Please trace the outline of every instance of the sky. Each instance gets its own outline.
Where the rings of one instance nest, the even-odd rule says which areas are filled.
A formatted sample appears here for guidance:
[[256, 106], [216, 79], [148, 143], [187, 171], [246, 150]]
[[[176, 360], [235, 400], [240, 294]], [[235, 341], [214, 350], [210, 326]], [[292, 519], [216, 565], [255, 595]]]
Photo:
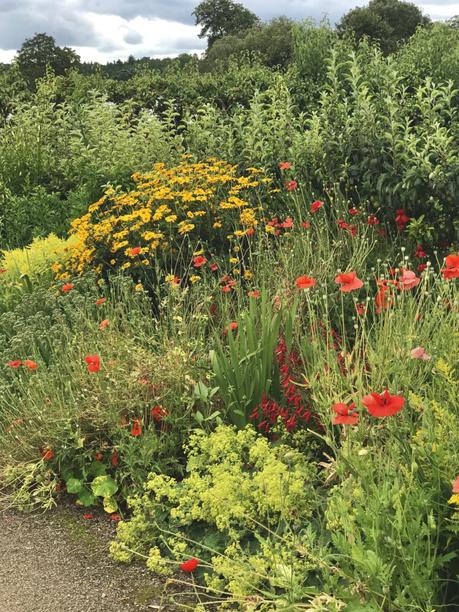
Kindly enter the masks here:
[[[58, 45], [73, 47], [84, 61], [96, 61], [102, 63], [119, 59], [126, 60], [130, 54], [136, 57], [171, 57], [183, 53], [202, 53], [206, 46], [206, 41], [198, 38], [199, 28], [194, 25], [194, 18], [191, 13], [200, 0], [0, 0], [0, 62], [9, 62], [26, 39], [39, 32], [45, 32], [55, 38]], [[342, 15], [355, 6], [368, 4], [367, 0], [269, 0], [242, 0], [242, 4], [255, 13], [264, 21], [283, 15], [295, 19], [312, 18], [319, 21], [325, 16], [334, 24]], [[446, 19], [459, 13], [459, 0], [432, 0], [427, 4], [417, 3], [422, 10], [433, 19]]]

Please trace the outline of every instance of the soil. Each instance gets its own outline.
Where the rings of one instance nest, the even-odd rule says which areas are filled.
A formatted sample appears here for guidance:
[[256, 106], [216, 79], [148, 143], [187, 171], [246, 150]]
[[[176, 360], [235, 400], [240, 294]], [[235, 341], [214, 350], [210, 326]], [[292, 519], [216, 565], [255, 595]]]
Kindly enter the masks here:
[[154, 575], [141, 565], [126, 565], [113, 562], [108, 555], [108, 546], [115, 533], [115, 524], [105, 515], [94, 513], [92, 519], [82, 518], [86, 511], [72, 506], [64, 506], [42, 514], [24, 514], [9, 510], [0, 510], [0, 612], [141, 612], [154, 610], [169, 611], [185, 609], [170, 602], [164, 581]]

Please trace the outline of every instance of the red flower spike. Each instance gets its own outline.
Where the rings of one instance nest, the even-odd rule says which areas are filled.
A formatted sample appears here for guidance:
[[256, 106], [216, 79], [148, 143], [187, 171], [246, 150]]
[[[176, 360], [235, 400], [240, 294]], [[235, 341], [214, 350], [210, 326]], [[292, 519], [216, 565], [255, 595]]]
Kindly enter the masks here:
[[185, 562], [180, 565], [180, 569], [187, 573], [191, 573], [195, 571], [199, 564], [199, 560], [195, 558], [192, 558]]
[[362, 399], [362, 403], [373, 417], [381, 418], [395, 415], [402, 410], [405, 401], [402, 396], [392, 395], [386, 389], [382, 394], [372, 393], [366, 396]]
[[137, 437], [141, 435], [142, 435], [142, 428], [140, 419], [136, 418], [134, 418], [132, 424], [131, 430], [130, 432], [132, 436]]
[[301, 290], [302, 289], [309, 289], [315, 286], [316, 284], [316, 280], [306, 275], [305, 275], [298, 277], [295, 282], [297, 288]]
[[84, 358], [87, 365], [87, 370], [92, 373], [96, 373], [100, 371], [100, 357], [97, 355], [91, 355]]
[[332, 409], [336, 414], [332, 421], [334, 425], [344, 424], [345, 425], [355, 425], [359, 422], [359, 417], [358, 413], [351, 413], [355, 408], [355, 404], [353, 401], [349, 406], [344, 403], [338, 403], [333, 405]]
[[350, 292], [359, 289], [363, 286], [363, 282], [357, 277], [356, 273], [352, 271], [352, 272], [338, 274], [335, 280], [336, 283], [341, 285], [340, 291], [345, 292]]

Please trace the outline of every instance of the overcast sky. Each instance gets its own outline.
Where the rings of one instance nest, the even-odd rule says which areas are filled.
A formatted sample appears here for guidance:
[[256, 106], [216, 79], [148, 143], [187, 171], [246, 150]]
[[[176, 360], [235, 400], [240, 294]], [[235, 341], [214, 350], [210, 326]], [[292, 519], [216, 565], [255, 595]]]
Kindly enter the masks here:
[[[200, 53], [207, 44], [197, 37], [198, 31], [191, 13], [200, 0], [0, 0], [0, 62], [9, 62], [24, 40], [39, 32], [45, 32], [53, 36], [59, 45], [73, 47], [85, 61], [98, 61], [102, 63], [116, 59], [126, 59], [129, 55], [157, 57], [173, 56], [183, 52]], [[326, 16], [335, 23], [345, 12], [357, 5], [367, 5], [367, 0], [259, 0], [242, 0], [243, 5], [255, 12], [263, 21], [282, 15], [297, 19], [312, 18], [319, 20]], [[459, 0], [432, 0], [427, 4], [417, 3], [424, 12], [434, 19], [445, 19], [459, 13]]]

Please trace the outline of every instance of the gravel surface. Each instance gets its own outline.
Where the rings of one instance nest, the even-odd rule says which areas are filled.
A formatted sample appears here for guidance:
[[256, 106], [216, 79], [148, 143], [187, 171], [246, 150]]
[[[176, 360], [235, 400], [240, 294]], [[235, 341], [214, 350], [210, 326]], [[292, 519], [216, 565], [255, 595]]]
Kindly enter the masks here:
[[141, 566], [124, 565], [113, 562], [107, 555], [108, 544], [114, 533], [114, 526], [105, 514], [86, 521], [83, 517], [85, 511], [71, 507], [64, 507], [42, 514], [22, 514], [8, 510], [0, 511], [0, 612], [138, 612], [156, 610], [168, 611], [179, 610], [177, 606], [167, 604], [164, 583]]

